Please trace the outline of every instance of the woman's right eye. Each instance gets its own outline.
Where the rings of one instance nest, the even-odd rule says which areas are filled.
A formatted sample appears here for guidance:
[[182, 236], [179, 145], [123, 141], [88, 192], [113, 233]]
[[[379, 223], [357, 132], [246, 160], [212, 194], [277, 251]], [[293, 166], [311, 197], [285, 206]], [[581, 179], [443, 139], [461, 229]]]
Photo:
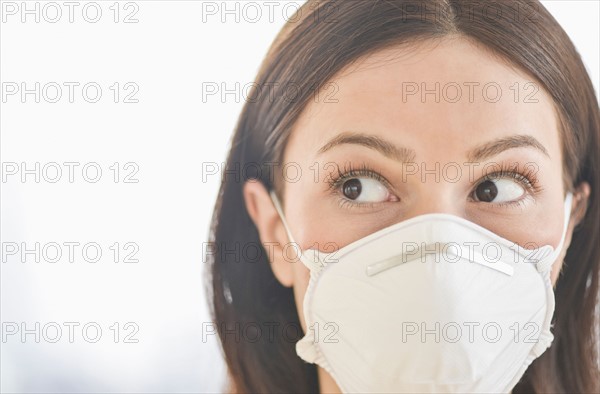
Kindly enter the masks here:
[[345, 181], [341, 187], [341, 191], [344, 197], [355, 202], [366, 203], [374, 203], [387, 201], [390, 198], [391, 194], [385, 185], [378, 181], [372, 178], [352, 178]]

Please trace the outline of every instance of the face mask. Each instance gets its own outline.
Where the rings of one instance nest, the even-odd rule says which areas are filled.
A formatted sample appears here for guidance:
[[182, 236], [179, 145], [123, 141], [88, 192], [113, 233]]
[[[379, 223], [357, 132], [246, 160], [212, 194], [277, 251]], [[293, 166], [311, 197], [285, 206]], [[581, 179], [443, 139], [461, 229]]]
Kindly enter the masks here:
[[[303, 304], [307, 333], [296, 345], [297, 355], [307, 362], [318, 364], [330, 374], [344, 393], [457, 392], [509, 392], [519, 381], [530, 364], [549, 347], [554, 338], [550, 330], [555, 302], [550, 276], [551, 267], [561, 252], [570, 215], [572, 194], [565, 198], [563, 235], [555, 250], [551, 245], [526, 249], [470, 221], [453, 215], [437, 213], [420, 215], [375, 232], [332, 253], [310, 249], [302, 251], [299, 259], [310, 269], [310, 279]], [[276, 195], [271, 191], [271, 197], [286, 229], [290, 241], [294, 242]]]

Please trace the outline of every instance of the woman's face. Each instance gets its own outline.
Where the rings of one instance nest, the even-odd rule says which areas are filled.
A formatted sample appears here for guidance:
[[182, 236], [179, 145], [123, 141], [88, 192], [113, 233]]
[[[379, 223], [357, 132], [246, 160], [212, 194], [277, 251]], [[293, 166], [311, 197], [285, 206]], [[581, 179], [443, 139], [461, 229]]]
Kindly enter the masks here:
[[[396, 47], [369, 56], [338, 74], [318, 98], [310, 102], [295, 125], [284, 153], [284, 163], [289, 163], [283, 194], [285, 215], [295, 240], [303, 249], [314, 248], [331, 251], [398, 222], [427, 213], [448, 213], [467, 219], [525, 247], [559, 244], [562, 231], [564, 198], [561, 146], [557, 117], [550, 97], [531, 79], [465, 39], [454, 38], [409, 48]], [[293, 287], [300, 319], [304, 329], [303, 301], [310, 273], [302, 263], [282, 260], [276, 249], [272, 259], [273, 272], [284, 285]], [[258, 226], [263, 243], [269, 239], [264, 223], [276, 223], [272, 241], [283, 243], [288, 241], [280, 221], [257, 220], [256, 209], [250, 212]], [[552, 280], [556, 281], [564, 253], [553, 267]], [[485, 175], [497, 172], [495, 179], [486, 180]], [[570, 226], [565, 246], [570, 242]], [[353, 168], [354, 174], [343, 175]]]
[[[393, 224], [421, 214], [437, 212], [454, 214], [476, 223], [519, 245], [557, 245], [561, 238], [564, 200], [562, 160], [557, 118], [550, 97], [531, 79], [464, 39], [446, 39], [436, 46], [430, 42], [412, 49], [396, 48], [376, 53], [344, 71], [331, 81], [326, 93], [336, 92], [327, 100], [323, 94], [309, 104], [293, 130], [284, 154], [284, 163], [289, 163], [284, 189], [285, 214], [295, 240], [303, 249], [314, 248], [331, 251]], [[301, 264], [289, 264], [294, 270], [294, 286], [300, 311], [309, 276], [308, 269]], [[483, 176], [503, 170], [500, 177], [487, 181]], [[343, 175], [352, 168], [355, 174]]]

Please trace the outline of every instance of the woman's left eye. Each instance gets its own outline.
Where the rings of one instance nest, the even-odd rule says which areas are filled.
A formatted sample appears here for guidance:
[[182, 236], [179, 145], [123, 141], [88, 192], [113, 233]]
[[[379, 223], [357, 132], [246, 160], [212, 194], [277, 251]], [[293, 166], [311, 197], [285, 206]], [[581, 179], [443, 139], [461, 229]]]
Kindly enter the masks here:
[[520, 185], [518, 181], [505, 178], [498, 178], [496, 179], [488, 179], [479, 184], [474, 190], [474, 194], [476, 201], [492, 203], [490, 202], [499, 203], [510, 202], [518, 199], [524, 195], [526, 191], [524, 187]]
[[389, 198], [390, 194], [387, 188], [380, 182], [371, 178], [351, 178], [342, 183], [341, 190], [344, 197], [355, 202], [374, 203], [386, 201]]

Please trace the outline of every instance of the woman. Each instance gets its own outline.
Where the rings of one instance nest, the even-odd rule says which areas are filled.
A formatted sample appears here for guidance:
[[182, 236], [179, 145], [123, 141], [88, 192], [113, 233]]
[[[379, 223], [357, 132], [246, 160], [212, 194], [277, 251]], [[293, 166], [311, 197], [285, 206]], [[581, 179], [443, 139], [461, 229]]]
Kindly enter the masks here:
[[[243, 177], [224, 176], [214, 213], [210, 240], [219, 252], [210, 255], [210, 296], [234, 392], [448, 391], [535, 392], [599, 392], [597, 325], [600, 256], [599, 207], [600, 114], [593, 88], [582, 61], [565, 32], [541, 4], [529, 1], [494, 2], [492, 6], [469, 1], [308, 1], [280, 32], [261, 67], [254, 90], [239, 119], [226, 166]], [[490, 264], [489, 250], [467, 258], [464, 246], [475, 240], [495, 244], [498, 252], [514, 249], [514, 256], [503, 255]], [[493, 327], [502, 339], [477, 329]], [[427, 249], [439, 245], [456, 245], [458, 249]]]

